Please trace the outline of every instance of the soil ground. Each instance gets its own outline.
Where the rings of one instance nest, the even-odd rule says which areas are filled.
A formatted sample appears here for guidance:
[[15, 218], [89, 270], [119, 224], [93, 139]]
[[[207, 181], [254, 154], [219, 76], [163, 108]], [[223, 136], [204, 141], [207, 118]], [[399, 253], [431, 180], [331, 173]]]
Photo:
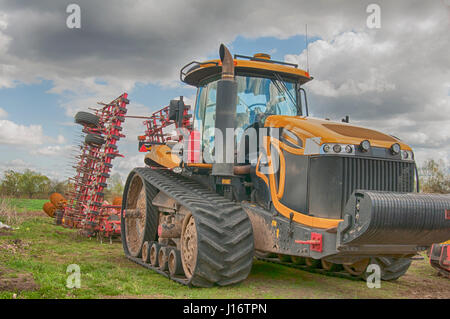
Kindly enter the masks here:
[[[251, 273], [247, 280], [237, 285], [226, 287], [217, 287], [205, 289], [185, 287], [125, 259], [120, 241], [101, 243], [95, 239], [89, 239], [79, 236], [76, 230], [70, 230], [53, 224], [54, 220], [39, 212], [21, 211], [20, 216], [21, 223], [12, 231], [2, 231], [0, 235], [0, 298], [12, 298], [15, 293], [15, 298], [220, 298], [359, 298], [450, 298], [450, 280], [437, 275], [436, 271], [429, 265], [425, 255], [423, 260], [415, 260], [406, 274], [395, 282], [381, 282], [381, 288], [369, 289], [364, 281], [356, 281], [343, 278], [332, 277], [255, 260]], [[81, 287], [72, 289], [65, 287], [68, 278], [67, 267], [72, 264], [79, 264], [81, 272]]]

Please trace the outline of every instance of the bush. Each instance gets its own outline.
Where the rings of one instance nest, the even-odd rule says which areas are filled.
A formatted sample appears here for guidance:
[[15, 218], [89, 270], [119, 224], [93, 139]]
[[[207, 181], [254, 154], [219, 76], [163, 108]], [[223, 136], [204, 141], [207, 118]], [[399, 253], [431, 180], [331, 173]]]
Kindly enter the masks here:
[[431, 159], [426, 161], [424, 165], [420, 170], [422, 179], [421, 191], [427, 193], [438, 193], [445, 194], [450, 193], [450, 176], [445, 170], [445, 166], [443, 161], [441, 160], [437, 162]]

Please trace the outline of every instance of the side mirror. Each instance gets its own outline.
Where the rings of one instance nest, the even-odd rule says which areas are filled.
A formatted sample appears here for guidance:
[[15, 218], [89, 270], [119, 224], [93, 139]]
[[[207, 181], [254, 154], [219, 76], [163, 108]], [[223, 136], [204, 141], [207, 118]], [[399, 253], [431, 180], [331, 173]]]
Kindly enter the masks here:
[[171, 100], [169, 106], [169, 120], [177, 121], [176, 122], [178, 126], [179, 127], [183, 126], [182, 125], [184, 113], [186, 106], [184, 103], [183, 98], [181, 95], [179, 100]]

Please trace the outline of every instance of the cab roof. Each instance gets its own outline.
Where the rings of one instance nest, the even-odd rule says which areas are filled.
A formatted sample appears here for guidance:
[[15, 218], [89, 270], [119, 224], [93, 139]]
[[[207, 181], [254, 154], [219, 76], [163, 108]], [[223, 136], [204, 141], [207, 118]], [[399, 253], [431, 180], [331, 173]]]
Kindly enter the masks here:
[[[249, 75], [273, 78], [275, 73], [285, 80], [296, 82], [303, 84], [313, 79], [305, 70], [298, 69], [296, 64], [289, 63], [278, 61], [270, 60], [270, 56], [263, 54], [256, 54], [252, 57], [238, 55], [234, 55], [235, 75]], [[222, 62], [218, 59], [216, 60], [210, 60], [202, 62], [193, 61], [182, 68], [180, 72], [180, 80], [183, 82], [197, 87], [200, 86], [209, 79], [220, 76], [222, 69]]]

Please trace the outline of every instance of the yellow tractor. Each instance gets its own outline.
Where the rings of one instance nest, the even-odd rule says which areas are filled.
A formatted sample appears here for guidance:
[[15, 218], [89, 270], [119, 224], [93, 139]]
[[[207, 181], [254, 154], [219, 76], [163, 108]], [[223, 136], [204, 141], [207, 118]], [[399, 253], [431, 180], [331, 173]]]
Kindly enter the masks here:
[[250, 272], [254, 258], [334, 274], [366, 278], [369, 264], [378, 265], [382, 280], [394, 280], [403, 275], [411, 264], [411, 258], [434, 243], [450, 240], [450, 197], [443, 195], [418, 194], [418, 177], [412, 148], [396, 137], [373, 130], [349, 124], [348, 119], [338, 122], [310, 117], [304, 84], [313, 78], [294, 64], [272, 60], [268, 54], [232, 55], [223, 44], [219, 50], [220, 59], [201, 62], [191, 62], [180, 70], [180, 81], [198, 88], [195, 108], [185, 105], [182, 96], [148, 118], [146, 134], [139, 137], [139, 149], [146, 152], [145, 166], [133, 169], [127, 179], [123, 196], [121, 220], [124, 252], [129, 259], [185, 285], [204, 287], [233, 284], [245, 280]]

